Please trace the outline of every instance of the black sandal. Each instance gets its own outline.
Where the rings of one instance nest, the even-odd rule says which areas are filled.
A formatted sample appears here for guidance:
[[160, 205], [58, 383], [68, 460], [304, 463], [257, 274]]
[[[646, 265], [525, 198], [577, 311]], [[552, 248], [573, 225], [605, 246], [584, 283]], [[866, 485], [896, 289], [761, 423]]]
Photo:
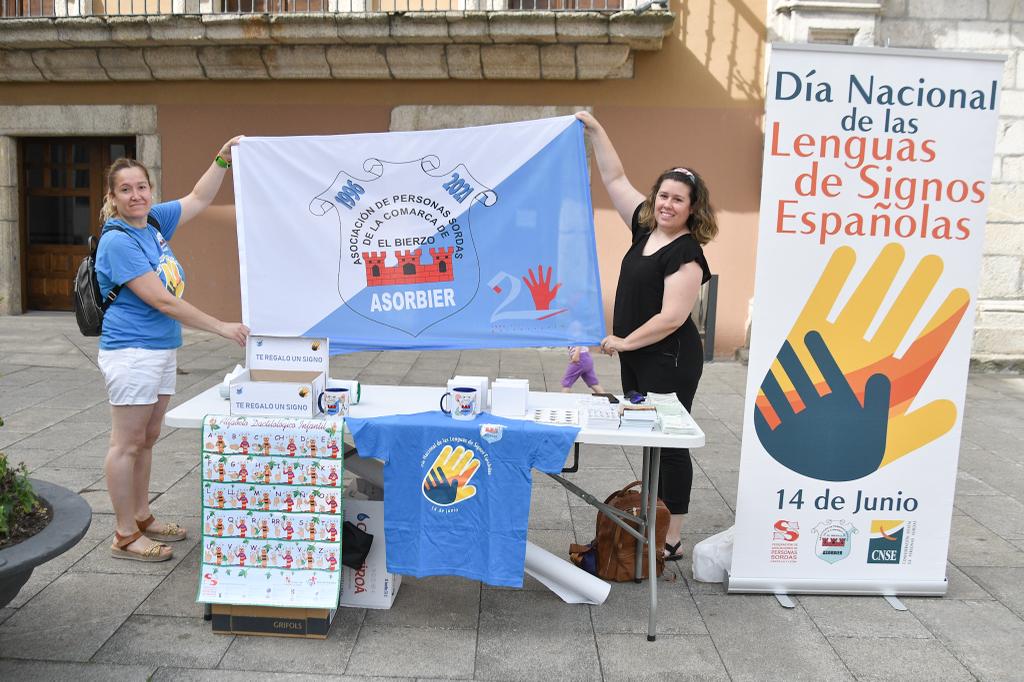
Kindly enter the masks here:
[[664, 545], [664, 549], [668, 554], [664, 557], [666, 561], [677, 561], [682, 559], [684, 554], [680, 551], [681, 541], [673, 545], [667, 543]]

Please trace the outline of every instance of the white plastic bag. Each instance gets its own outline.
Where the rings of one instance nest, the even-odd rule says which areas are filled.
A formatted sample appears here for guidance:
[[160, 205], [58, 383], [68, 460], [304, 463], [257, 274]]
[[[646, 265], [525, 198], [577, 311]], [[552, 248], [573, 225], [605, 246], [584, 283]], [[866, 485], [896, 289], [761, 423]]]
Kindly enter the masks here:
[[718, 583], [724, 582], [731, 563], [733, 550], [733, 526], [705, 539], [695, 545], [693, 551], [693, 577], [700, 582]]

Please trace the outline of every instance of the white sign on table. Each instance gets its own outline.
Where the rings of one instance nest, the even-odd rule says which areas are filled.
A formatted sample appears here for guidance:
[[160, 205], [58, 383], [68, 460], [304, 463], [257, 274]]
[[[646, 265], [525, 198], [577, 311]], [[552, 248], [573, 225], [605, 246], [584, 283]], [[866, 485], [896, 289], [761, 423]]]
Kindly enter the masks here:
[[764, 162], [754, 309], [730, 591], [944, 594], [946, 562], [966, 382], [996, 129], [1002, 57], [917, 51], [773, 45], [767, 91]]

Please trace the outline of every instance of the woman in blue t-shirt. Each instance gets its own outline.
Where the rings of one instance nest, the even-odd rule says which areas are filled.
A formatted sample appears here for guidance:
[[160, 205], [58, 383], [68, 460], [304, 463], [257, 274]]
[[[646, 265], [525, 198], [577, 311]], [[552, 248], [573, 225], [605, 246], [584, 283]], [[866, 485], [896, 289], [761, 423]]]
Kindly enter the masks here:
[[155, 520], [149, 508], [149, 487], [153, 446], [158, 439], [170, 396], [175, 393], [176, 350], [181, 344], [181, 324], [211, 332], [244, 346], [249, 330], [244, 324], [223, 322], [203, 312], [182, 299], [185, 281], [183, 270], [168, 244], [178, 227], [207, 209], [219, 190], [231, 160], [231, 147], [240, 139], [236, 137], [227, 142], [190, 193], [180, 199], [154, 205], [149, 171], [138, 161], [122, 158], [114, 162], [107, 173], [107, 192], [100, 219], [104, 222], [96, 259], [97, 278], [104, 298], [116, 285], [122, 287], [104, 316], [98, 361], [108, 391], [112, 417], [110, 447], [104, 464], [107, 484], [115, 515], [115, 539], [110, 551], [113, 557], [146, 561], [166, 561], [173, 556], [166, 543], [185, 539], [186, 531], [177, 524]]
[[[632, 242], [622, 261], [613, 311], [613, 333], [602, 340], [601, 350], [609, 354], [619, 353], [623, 392], [674, 393], [689, 412], [703, 368], [703, 350], [698, 330], [690, 316], [702, 284], [712, 277], [702, 249], [719, 231], [704, 180], [691, 169], [676, 167], [661, 173], [646, 196], [630, 184], [620, 160], [605, 130], [590, 113], [580, 111], [576, 116], [583, 123], [594, 148], [599, 173], [616, 210], [631, 228]], [[692, 463], [688, 449], [662, 448], [658, 493], [672, 514], [664, 552], [667, 559], [680, 560], [680, 533], [683, 516], [688, 512], [692, 482]]]

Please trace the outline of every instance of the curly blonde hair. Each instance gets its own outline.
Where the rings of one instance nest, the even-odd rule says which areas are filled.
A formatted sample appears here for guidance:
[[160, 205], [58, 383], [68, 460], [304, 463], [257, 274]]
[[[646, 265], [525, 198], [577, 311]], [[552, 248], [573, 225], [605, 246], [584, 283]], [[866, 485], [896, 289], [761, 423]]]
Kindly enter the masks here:
[[100, 221], [101, 225], [106, 223], [110, 219], [118, 216], [116, 208], [110, 197], [114, 192], [116, 177], [119, 172], [128, 168], [140, 168], [146, 176], [147, 181], [152, 185], [149, 172], [145, 165], [134, 159], [121, 157], [115, 160], [108, 169], [106, 175], [106, 179], [107, 191], [104, 195], [104, 202], [100, 212]]
[[663, 182], [669, 180], [681, 182], [690, 188], [691, 212], [686, 224], [688, 230], [701, 245], [705, 245], [714, 239], [718, 232], [717, 220], [711, 203], [708, 189], [700, 175], [691, 169], [678, 167], [667, 170], [660, 174], [641, 207], [638, 217], [638, 223], [644, 229], [652, 231], [656, 225], [654, 210], [655, 200]]

